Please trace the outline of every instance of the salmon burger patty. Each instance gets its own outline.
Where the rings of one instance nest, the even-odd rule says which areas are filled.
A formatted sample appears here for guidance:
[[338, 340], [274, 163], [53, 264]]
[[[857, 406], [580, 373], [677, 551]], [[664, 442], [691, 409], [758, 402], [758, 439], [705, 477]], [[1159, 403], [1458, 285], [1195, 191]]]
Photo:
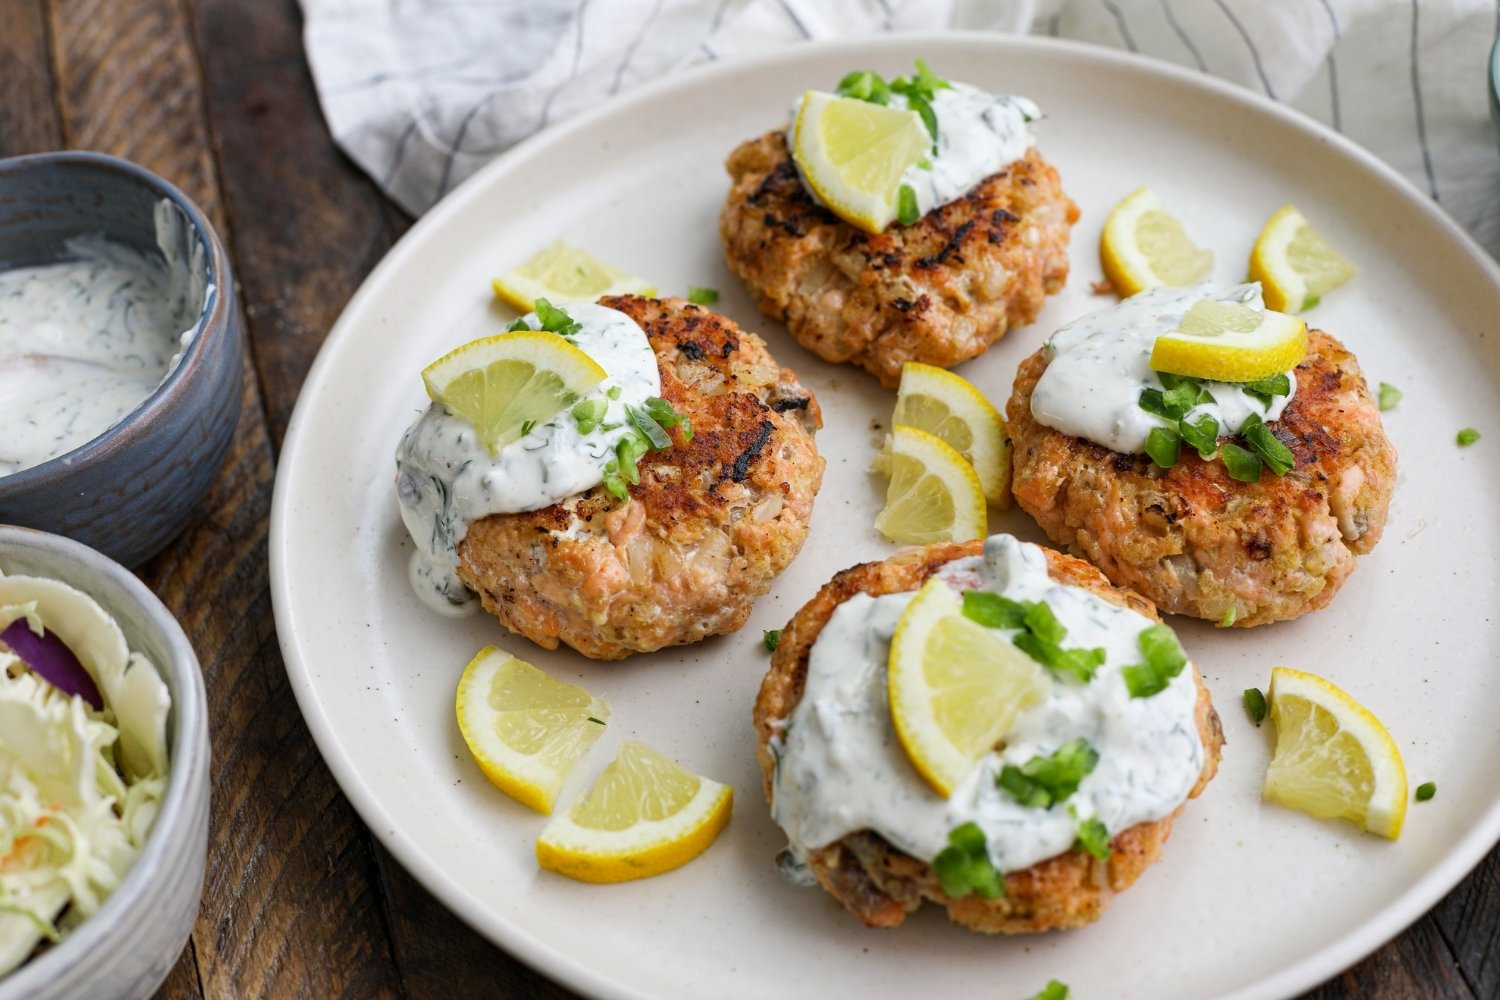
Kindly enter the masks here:
[[536, 511], [492, 515], [473, 521], [458, 548], [458, 576], [506, 627], [551, 650], [562, 642], [595, 659], [616, 659], [739, 629], [753, 605], [802, 547], [824, 466], [812, 439], [822, 420], [817, 401], [791, 370], [778, 365], [759, 336], [714, 313], [680, 299], [602, 298], [598, 304], [624, 313], [644, 330], [657, 358], [663, 397], [692, 422], [691, 441], [678, 425], [669, 431], [673, 446], [647, 454], [639, 463], [639, 480], [621, 503], [602, 485]]
[[[949, 894], [931, 863], [895, 845], [901, 831], [855, 828], [826, 843], [801, 844], [799, 861], [811, 878], [868, 927], [895, 927], [927, 900], [945, 908], [953, 921], [979, 932], [1014, 934], [1080, 927], [1096, 919], [1115, 894], [1126, 889], [1157, 859], [1186, 798], [1196, 797], [1216, 773], [1223, 739], [1218, 716], [1195, 668], [1189, 663], [1174, 680], [1166, 723], [1159, 729], [1173, 745], [1158, 750], [1171, 759], [1178, 798], [1166, 798], [1157, 817], [1111, 832], [1108, 857], [1102, 860], [1074, 843], [1070, 826], [1057, 854], [1003, 873], [1003, 892], [996, 898]], [[798, 726], [824, 727], [849, 709], [820, 689], [810, 715], [797, 716], [813, 674], [826, 668], [812, 663], [815, 645], [846, 602], [916, 591], [935, 573], [949, 575], [948, 583], [962, 589], [976, 583], [959, 561], [983, 555], [988, 560], [997, 541], [1027, 550], [1042, 580], [1086, 591], [1110, 605], [1136, 613], [1132, 621], [1145, 626], [1158, 620], [1153, 606], [1137, 595], [1112, 587], [1095, 568], [1073, 557], [997, 535], [986, 542], [941, 543], [907, 550], [882, 562], [859, 565], [838, 574], [794, 616], [783, 631], [754, 708], [759, 760], [773, 813], [792, 837], [794, 857], [800, 852], [786, 814], [806, 809], [797, 797], [831, 797], [831, 812], [856, 810], [842, 798], [848, 785], [881, 768], [895, 785], [909, 789], [911, 801], [891, 813], [896, 817], [965, 807], [980, 785], [964, 782], [946, 803], [919, 779], [892, 732], [884, 732], [887, 753], [848, 762], [849, 773], [824, 775], [793, 794], [793, 802], [778, 802], [779, 769], [796, 775], [792, 729]], [[1096, 726], [1104, 741], [1113, 717], [1117, 738], [1128, 731], [1134, 735], [1099, 749], [1100, 760], [1143, 738], [1130, 725], [1144, 702], [1126, 698], [1119, 673], [1097, 677], [1090, 683], [1122, 685], [1112, 710], [1086, 713], [1080, 727]], [[1075, 794], [1068, 810], [1061, 805], [1004, 814], [986, 834], [991, 844], [1011, 836], [1012, 824], [1031, 815], [1070, 823], [1071, 805], [1084, 796]], [[889, 726], [881, 662], [876, 712]], [[1049, 725], [1058, 717], [1046, 703], [1032, 710]], [[1021, 741], [1032, 738], [1022, 715], [1011, 734]], [[996, 775], [981, 767], [978, 782], [987, 784]], [[847, 758], [854, 741], [844, 741], [840, 753]]]
[[1032, 395], [1049, 362], [1041, 350], [1021, 364], [1007, 408], [1008, 429], [1013, 442], [1013, 490], [1016, 502], [1036, 519], [1051, 540], [1097, 565], [1115, 585], [1138, 591], [1164, 611], [1245, 627], [1294, 618], [1327, 605], [1354, 568], [1356, 556], [1371, 552], [1381, 536], [1396, 478], [1396, 451], [1382, 430], [1379, 412], [1353, 355], [1328, 333], [1310, 329], [1307, 356], [1295, 367], [1296, 391], [1270, 430], [1294, 454], [1295, 466], [1282, 477], [1265, 470], [1252, 484], [1232, 479], [1221, 460], [1205, 461], [1185, 446], [1175, 467], [1161, 470], [1145, 455], [1124, 454], [1040, 424], [1032, 412]]
[[1068, 274], [1067, 243], [1079, 209], [1063, 191], [1057, 171], [1033, 149], [947, 204], [934, 208], [916, 222], [872, 235], [844, 221], [818, 203], [804, 187], [780, 129], [741, 144], [726, 161], [733, 185], [720, 216], [720, 234], [729, 268], [745, 283], [762, 313], [786, 324], [796, 340], [828, 362], [851, 362], [871, 372], [888, 388], [897, 385], [903, 363], [917, 361], [948, 368], [982, 353], [1011, 327], [1034, 321], [1048, 294], [1060, 291]]

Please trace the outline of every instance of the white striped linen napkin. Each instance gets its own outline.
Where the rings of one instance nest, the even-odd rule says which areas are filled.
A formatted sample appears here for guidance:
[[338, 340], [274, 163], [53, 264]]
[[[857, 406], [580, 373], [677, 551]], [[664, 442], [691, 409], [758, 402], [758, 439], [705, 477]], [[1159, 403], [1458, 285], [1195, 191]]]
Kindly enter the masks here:
[[1488, 117], [1485, 81], [1489, 47], [1500, 27], [1500, 7], [1492, 0], [427, 0], [303, 0], [307, 53], [327, 121], [339, 145], [404, 209], [418, 215], [495, 156], [535, 131], [640, 83], [695, 63], [731, 58], [812, 39], [949, 28], [997, 31], [1027, 30], [1141, 53], [1222, 77], [1287, 103], [1349, 136], [1394, 166], [1500, 257], [1500, 157]]

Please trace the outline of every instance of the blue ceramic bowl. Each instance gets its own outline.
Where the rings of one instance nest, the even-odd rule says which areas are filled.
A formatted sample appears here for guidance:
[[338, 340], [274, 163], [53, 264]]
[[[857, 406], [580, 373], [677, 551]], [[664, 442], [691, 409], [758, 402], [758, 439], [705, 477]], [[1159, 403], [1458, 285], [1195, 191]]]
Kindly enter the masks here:
[[197, 206], [171, 184], [133, 163], [95, 152], [57, 152], [0, 160], [0, 270], [66, 260], [65, 240], [94, 233], [143, 251], [158, 253], [153, 210], [164, 199], [176, 207], [203, 249], [202, 260], [210, 290], [197, 331], [175, 369], [136, 409], [91, 442], [47, 462], [0, 478], [0, 521], [60, 533], [84, 543], [131, 567], [154, 555], [186, 526], [221, 463], [237, 422], [240, 407], [243, 336], [228, 259], [221, 241]]
[[153, 994], [179, 958], [196, 919], [202, 893], [208, 832], [210, 755], [205, 687], [195, 653], [175, 618], [131, 572], [89, 548], [62, 537], [23, 528], [0, 526], [0, 571], [15, 575], [43, 576], [62, 581], [91, 595], [118, 622], [130, 648], [147, 656], [157, 668], [173, 699], [167, 727], [169, 774], [159, 813], [136, 861], [97, 912], [81, 923], [62, 941], [0, 979], [0, 1000], [72, 1000], [87, 997], [144, 1000]]
[[1490, 116], [1497, 135], [1497, 144], [1500, 144], [1500, 36], [1498, 34], [1491, 52], [1488, 71], [1488, 85]]

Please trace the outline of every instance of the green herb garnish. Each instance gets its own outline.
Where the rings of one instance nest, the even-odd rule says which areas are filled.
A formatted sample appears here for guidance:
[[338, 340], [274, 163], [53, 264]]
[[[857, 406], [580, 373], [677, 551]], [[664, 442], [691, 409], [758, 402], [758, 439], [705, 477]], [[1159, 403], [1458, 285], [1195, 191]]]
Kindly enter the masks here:
[[1044, 602], [1023, 602], [1010, 599], [991, 592], [974, 590], [963, 594], [963, 614], [975, 622], [990, 628], [1022, 630], [1011, 639], [1015, 645], [1055, 674], [1072, 678], [1086, 684], [1105, 660], [1105, 651], [1101, 648], [1087, 649], [1065, 649], [1060, 646], [1068, 631]]
[[1204, 461], [1212, 460], [1218, 449], [1218, 436], [1219, 424], [1217, 419], [1210, 414], [1204, 414], [1192, 423], [1184, 416], [1179, 422], [1178, 431], [1184, 441], [1196, 450]]
[[604, 720], [591, 716], [587, 717], [588, 722], [594, 723], [602, 726], [606, 724]]
[[671, 440], [661, 425], [649, 414], [645, 410], [626, 403], [625, 409], [628, 420], [634, 428], [644, 436], [653, 450], [662, 450], [671, 447]]
[[1107, 860], [1111, 854], [1110, 836], [1103, 822], [1096, 817], [1080, 821], [1075, 807], [1069, 806], [1069, 814], [1078, 822], [1076, 846], [1086, 851], [1100, 861]]
[[1481, 437], [1480, 432], [1473, 428], [1464, 428], [1457, 433], [1456, 442], [1460, 447], [1467, 447], [1478, 441]]
[[572, 409], [571, 414], [575, 421], [580, 435], [587, 435], [599, 427], [608, 411], [608, 405], [605, 400], [597, 399], [587, 399], [580, 402]]
[[889, 104], [891, 92], [890, 86], [880, 75], [870, 71], [861, 70], [849, 73], [840, 81], [836, 89], [837, 95], [881, 105]]
[[1387, 411], [1393, 408], [1401, 401], [1403, 394], [1399, 389], [1387, 383], [1381, 382], [1378, 389], [1378, 408], [1382, 411]]
[[1057, 980], [1052, 978], [1042, 990], [1027, 1000], [1069, 1000], [1069, 987]]
[[670, 402], [660, 397], [653, 396], [646, 399], [644, 403], [645, 413], [661, 427], [665, 429], [679, 427], [685, 441], [692, 441], [693, 431], [690, 418], [678, 413]]
[[506, 326], [506, 332], [510, 332], [531, 331], [532, 329], [523, 317], [518, 317]]
[[1279, 477], [1284, 475], [1295, 466], [1295, 457], [1288, 447], [1277, 438], [1259, 415], [1252, 412], [1241, 427], [1239, 434], [1254, 450], [1270, 470]]
[[1224, 628], [1228, 628], [1234, 625], [1237, 620], [1238, 612], [1236, 605], [1230, 605], [1225, 611], [1219, 623], [1219, 627]]
[[1022, 805], [1045, 809], [1072, 796], [1081, 782], [1098, 764], [1099, 755], [1084, 739], [1080, 738], [1065, 744], [1049, 756], [1035, 756], [1019, 767], [1007, 764], [996, 779], [997, 786]]
[[898, 221], [905, 226], [910, 226], [917, 222], [921, 216], [914, 189], [909, 185], [901, 184], [898, 195]]
[[773, 652], [778, 648], [782, 633], [781, 629], [763, 630], [763, 645], [768, 652]]
[[1144, 656], [1144, 663], [1123, 667], [1122, 674], [1131, 696], [1137, 698], [1150, 697], [1165, 689], [1171, 680], [1180, 674], [1187, 661], [1186, 655], [1172, 630], [1166, 625], [1158, 623], [1141, 630], [1137, 642]]
[[1243, 695], [1243, 704], [1251, 720], [1257, 727], [1263, 722], [1267, 715], [1267, 702], [1263, 693], [1257, 688], [1252, 687], [1244, 690]]
[[573, 320], [571, 316], [562, 309], [555, 306], [546, 298], [537, 298], [532, 305], [541, 325], [540, 330], [550, 332], [566, 338], [578, 332], [581, 328], [581, 324]]
[[622, 391], [622, 387], [618, 385], [609, 387], [606, 394], [609, 400], [619, 400]]
[[1420, 802], [1429, 800], [1433, 798], [1436, 792], [1436, 784], [1433, 782], [1427, 782], [1418, 786], [1415, 792], [1415, 799]]
[[945, 893], [957, 899], [974, 893], [986, 899], [998, 899], [1003, 895], [1004, 887], [1003, 879], [989, 857], [986, 838], [982, 830], [974, 822], [967, 822], [951, 830], [948, 836], [949, 844], [932, 860], [932, 867]]
[[1259, 480], [1262, 470], [1262, 462], [1260, 457], [1254, 453], [1231, 443], [1226, 443], [1220, 447], [1220, 457], [1230, 477], [1241, 482], [1254, 483]]
[[1149, 432], [1145, 444], [1145, 452], [1158, 467], [1168, 470], [1177, 464], [1180, 454], [1180, 436], [1177, 431], [1168, 428], [1156, 427]]
[[710, 305], [716, 303], [719, 299], [719, 291], [711, 287], [689, 285], [687, 289], [687, 297], [690, 303], [701, 305]]

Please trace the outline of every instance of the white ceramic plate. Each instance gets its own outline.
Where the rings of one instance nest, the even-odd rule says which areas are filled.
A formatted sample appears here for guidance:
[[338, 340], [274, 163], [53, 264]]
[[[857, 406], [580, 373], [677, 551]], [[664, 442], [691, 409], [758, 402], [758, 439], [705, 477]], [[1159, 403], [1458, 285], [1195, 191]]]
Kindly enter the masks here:
[[[1339, 971], [1402, 930], [1463, 876], [1500, 834], [1500, 630], [1496, 630], [1500, 421], [1500, 272], [1437, 208], [1366, 154], [1306, 119], [1209, 78], [1097, 49], [1038, 40], [948, 35], [798, 47], [769, 57], [682, 74], [548, 132], [499, 160], [445, 200], [399, 243], [348, 306], [309, 376], [285, 444], [272, 514], [271, 563], [277, 625], [292, 684], [319, 748], [362, 817], [408, 869], [474, 928], [536, 967], [586, 993], [612, 997], [1028, 996], [1053, 976], [1071, 983], [1076, 997], [1270, 997], [1291, 994]], [[1100, 224], [1113, 202], [1148, 183], [1217, 256], [1216, 278], [1238, 280], [1261, 222], [1290, 200], [1362, 268], [1354, 284], [1331, 294], [1313, 317], [1357, 351], [1370, 380], [1396, 383], [1406, 396], [1385, 422], [1401, 453], [1401, 478], [1385, 537], [1328, 609], [1292, 623], [1229, 633], [1174, 620], [1212, 689], [1229, 739], [1219, 777], [1180, 820], [1163, 858], [1090, 929], [1011, 940], [973, 935], [926, 911], [897, 931], [867, 931], [820, 892], [786, 885], [771, 864], [784, 839], [768, 817], [754, 760], [750, 708], [766, 664], [760, 630], [779, 626], [837, 570], [893, 551], [870, 527], [884, 488], [866, 470], [894, 400], [861, 371], [822, 364], [754, 310], [721, 261], [715, 219], [728, 184], [721, 163], [736, 143], [781, 123], [791, 96], [862, 66], [899, 74], [919, 55], [950, 77], [1034, 97], [1048, 113], [1038, 142], [1085, 213], [1073, 235], [1073, 278], [1033, 327], [1018, 330], [962, 372], [1003, 405], [1017, 364], [1058, 324], [1112, 300], [1091, 294]], [[722, 289], [721, 309], [765, 338], [820, 396], [827, 424], [818, 441], [829, 465], [805, 550], [737, 635], [610, 665], [537, 649], [483, 617], [455, 623], [427, 613], [406, 589], [407, 553], [392, 486], [395, 442], [425, 401], [418, 371], [450, 347], [496, 330], [509, 315], [490, 302], [489, 277], [561, 236], [679, 294], [691, 283]], [[450, 709], [461, 666], [490, 641], [609, 698], [615, 711], [608, 733], [572, 780], [568, 796], [589, 784], [623, 738], [640, 738], [737, 790], [736, 819], [703, 858], [665, 877], [611, 887], [582, 886], [536, 869], [532, 843], [545, 821], [489, 787], [464, 749]], [[1386, 722], [1403, 750], [1413, 784], [1435, 779], [1438, 797], [1411, 809], [1403, 839], [1393, 844], [1259, 801], [1270, 736], [1247, 723], [1241, 690], [1266, 684], [1276, 663], [1313, 670], [1348, 688]], [[991, 528], [1042, 540], [1018, 510], [992, 519]], [[1472, 425], [1487, 436], [1468, 450], [1454, 446], [1454, 432]]]

